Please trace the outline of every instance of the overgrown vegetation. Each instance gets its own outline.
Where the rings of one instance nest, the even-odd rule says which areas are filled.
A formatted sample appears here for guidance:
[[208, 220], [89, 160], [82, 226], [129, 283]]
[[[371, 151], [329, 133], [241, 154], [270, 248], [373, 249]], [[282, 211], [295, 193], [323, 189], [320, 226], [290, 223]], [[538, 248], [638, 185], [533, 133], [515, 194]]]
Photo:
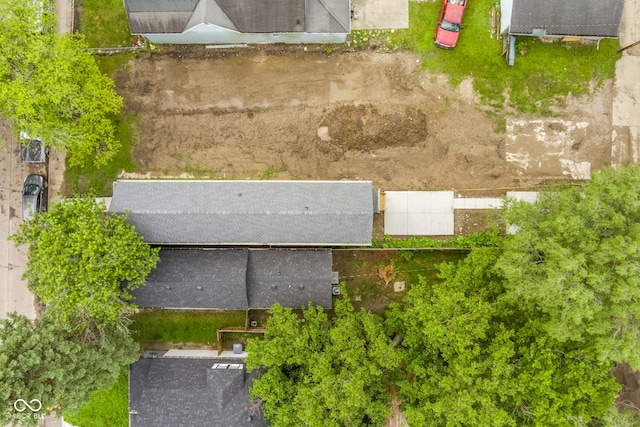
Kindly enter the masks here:
[[455, 236], [448, 239], [437, 239], [427, 236], [411, 237], [404, 239], [400, 239], [385, 235], [383, 240], [373, 239], [372, 246], [378, 248], [447, 248], [468, 249], [476, 247], [498, 246], [503, 241], [497, 229], [492, 231], [475, 233], [470, 235]]
[[122, 368], [117, 381], [111, 388], [103, 390], [99, 390], [91, 394], [89, 401], [76, 412], [70, 413], [65, 413], [64, 420], [76, 427], [128, 427], [129, 423], [128, 414], [128, 376], [129, 372], [128, 365]]
[[139, 115], [122, 113], [112, 118], [112, 120], [116, 126], [115, 138], [120, 141], [121, 146], [119, 150], [110, 161], [100, 167], [96, 167], [91, 160], [86, 161], [81, 165], [75, 166], [67, 165], [65, 172], [65, 182], [66, 184], [65, 195], [89, 194], [95, 196], [111, 196], [112, 192], [112, 184], [118, 178], [118, 173], [122, 170], [129, 172], [135, 171], [135, 165], [131, 157], [131, 150], [134, 138], [133, 126], [139, 119]]
[[[336, 317], [330, 320], [319, 310], [309, 307], [300, 318], [275, 306], [263, 341], [250, 341], [248, 366], [265, 368], [252, 389], [252, 396], [261, 400], [265, 416], [277, 426], [341, 424], [346, 414], [351, 420], [350, 425], [367, 425], [373, 416], [360, 408], [389, 398], [367, 381], [395, 390], [410, 425], [440, 426], [457, 425], [518, 426], [602, 425], [614, 420], [624, 426], [633, 422], [634, 414], [611, 409], [619, 386], [610, 372], [615, 361], [627, 361], [633, 370], [640, 366], [637, 348], [639, 338], [640, 296], [640, 166], [634, 165], [617, 170], [607, 169], [594, 173], [591, 181], [583, 186], [567, 187], [542, 193], [535, 204], [509, 201], [503, 211], [506, 223], [519, 225], [519, 233], [503, 237], [501, 245], [474, 247], [462, 261], [440, 264], [437, 278], [416, 277], [401, 302], [392, 302], [384, 314], [385, 325], [374, 326], [379, 318], [368, 310], [355, 311], [350, 304], [336, 304]], [[399, 275], [388, 264], [399, 270], [416, 264], [422, 252], [403, 250], [382, 261], [378, 268], [397, 281]], [[359, 398], [354, 401], [349, 397], [321, 402], [320, 408], [302, 404], [306, 396], [328, 396], [326, 381], [353, 389]], [[354, 360], [362, 361], [374, 375], [373, 379], [356, 376], [362, 365], [349, 369]], [[338, 346], [340, 357], [333, 355], [342, 336], [357, 337], [350, 341], [349, 352]], [[360, 327], [379, 335], [360, 334]]]
[[447, 74], [452, 84], [457, 85], [467, 78], [473, 78], [474, 88], [485, 104], [501, 110], [506, 98], [511, 106], [523, 112], [545, 114], [552, 114], [550, 107], [558, 104], [568, 93], [584, 94], [614, 76], [615, 62], [618, 58], [616, 40], [603, 40], [598, 47], [595, 43], [563, 42], [547, 43], [535, 38], [518, 38], [518, 54], [513, 68], [508, 66], [502, 52], [503, 42], [490, 37], [490, 14], [495, 2], [488, 0], [479, 0], [468, 3], [458, 45], [454, 50], [438, 49], [433, 42], [441, 2], [409, 2], [409, 17], [410, 25], [408, 29], [385, 31], [381, 30], [352, 31], [350, 43], [355, 46], [363, 46], [375, 42], [381, 43], [392, 50], [402, 48], [421, 53], [425, 69]]
[[132, 316], [133, 320], [130, 329], [135, 340], [139, 342], [188, 342], [206, 344], [214, 344], [217, 340], [216, 331], [222, 327], [245, 327], [245, 311], [191, 311], [169, 310], [151, 310], [149, 311], [142, 311]]
[[[112, 192], [112, 183], [117, 179], [118, 173], [122, 170], [129, 172], [135, 171], [135, 166], [131, 157], [131, 151], [134, 138], [133, 126], [138, 122], [139, 116], [128, 112], [123, 108], [119, 114], [111, 117], [115, 130], [115, 139], [120, 142], [120, 148], [106, 164], [97, 167], [89, 160], [77, 165], [66, 164], [65, 179], [66, 187], [63, 192], [68, 196], [76, 194], [89, 194], [97, 196], [110, 196]], [[95, 0], [83, 0], [80, 6], [82, 10], [79, 29], [89, 47], [123, 47], [132, 46], [136, 38], [131, 35], [122, 1], [114, 0], [99, 1]], [[135, 57], [137, 53], [123, 53], [118, 55], [100, 56], [94, 56], [101, 73], [111, 77], [129, 61]]]
[[[334, 270], [339, 271], [341, 281], [343, 281], [356, 309], [363, 308], [379, 313], [385, 310], [390, 302], [400, 302], [413, 283], [417, 283], [419, 275], [431, 281], [437, 280], [438, 265], [444, 262], [456, 262], [462, 259], [469, 253], [465, 250], [449, 250], [427, 249], [425, 250], [409, 250], [403, 251], [387, 250], [383, 251], [377, 250], [333, 250]], [[391, 265], [396, 277], [388, 284], [379, 276], [380, 270]], [[405, 282], [405, 291], [396, 292], [393, 283], [399, 281]]]

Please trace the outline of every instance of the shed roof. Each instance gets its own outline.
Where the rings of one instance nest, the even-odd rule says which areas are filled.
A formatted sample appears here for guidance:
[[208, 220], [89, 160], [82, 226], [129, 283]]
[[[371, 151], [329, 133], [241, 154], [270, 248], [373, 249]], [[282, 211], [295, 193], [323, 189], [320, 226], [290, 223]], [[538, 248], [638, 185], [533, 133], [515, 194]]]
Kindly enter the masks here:
[[214, 368], [214, 365], [239, 364], [236, 360], [187, 359], [175, 358], [159, 358], [155, 359], [141, 359], [130, 366], [129, 393], [130, 427], [191, 426], [227, 426], [248, 427], [267, 426], [266, 421], [258, 414], [252, 414], [250, 410], [250, 400], [248, 388], [254, 379], [253, 373], [247, 374], [244, 367], [227, 369]]
[[328, 308], [332, 307], [332, 256], [330, 250], [270, 249], [220, 249], [214, 250], [192, 249], [162, 249], [157, 267], [147, 276], [146, 285], [131, 292], [138, 306], [150, 308], [179, 308], [241, 310], [249, 308], [268, 308], [277, 303], [287, 307], [299, 308], [310, 303]]
[[348, 0], [124, 0], [125, 8], [132, 34], [182, 33], [202, 23], [215, 25], [244, 33], [279, 33], [296, 32], [319, 33], [348, 33], [350, 29], [350, 9]]
[[544, 30], [545, 35], [565, 35], [603, 37], [617, 37], [620, 24], [624, 0], [513, 0], [512, 12], [509, 33], [514, 34], [532, 34], [535, 29]]
[[204, 180], [126, 180], [114, 182], [110, 212], [128, 214], [130, 222], [147, 243], [157, 244], [232, 245], [323, 246], [370, 245], [373, 225], [373, 203], [371, 181], [226, 181]]

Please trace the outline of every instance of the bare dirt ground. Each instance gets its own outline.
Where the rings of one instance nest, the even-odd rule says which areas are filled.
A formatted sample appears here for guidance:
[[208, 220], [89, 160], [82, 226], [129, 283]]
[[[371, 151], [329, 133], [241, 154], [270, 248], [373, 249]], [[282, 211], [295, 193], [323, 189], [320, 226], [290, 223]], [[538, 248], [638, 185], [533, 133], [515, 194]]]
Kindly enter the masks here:
[[[479, 104], [468, 80], [453, 90], [444, 77], [431, 74], [421, 69], [418, 57], [408, 53], [350, 52], [327, 53], [321, 49], [294, 46], [227, 51], [174, 49], [133, 60], [116, 78], [116, 84], [130, 111], [140, 114], [133, 154], [139, 172], [152, 176], [303, 179], [366, 179], [385, 190], [498, 189], [527, 186], [540, 182], [538, 177], [528, 177], [505, 159], [504, 121], [490, 117]], [[596, 168], [610, 162], [611, 121], [608, 116], [611, 97], [610, 84], [590, 98], [569, 98], [557, 114], [562, 119], [588, 122], [594, 131], [581, 141], [580, 148]]]

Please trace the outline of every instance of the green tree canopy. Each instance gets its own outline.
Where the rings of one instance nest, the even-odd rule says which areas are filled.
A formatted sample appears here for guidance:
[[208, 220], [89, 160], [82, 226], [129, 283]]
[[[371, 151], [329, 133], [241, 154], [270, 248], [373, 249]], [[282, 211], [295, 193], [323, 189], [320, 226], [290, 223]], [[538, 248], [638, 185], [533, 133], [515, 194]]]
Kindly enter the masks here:
[[536, 203], [510, 201], [505, 208], [505, 218], [508, 223], [518, 225], [520, 232], [508, 237], [498, 265], [506, 280], [505, 285], [510, 297], [534, 316], [544, 320], [544, 328], [550, 336], [561, 342], [595, 343], [594, 349], [601, 360], [627, 361], [636, 369], [640, 368], [640, 354], [637, 347], [640, 335], [640, 167], [633, 165], [620, 170], [606, 169], [595, 173], [588, 185], [543, 192]]
[[527, 425], [546, 426], [586, 425], [593, 417], [602, 416], [612, 404], [617, 384], [608, 372], [611, 366], [593, 356], [593, 348], [585, 343], [561, 342], [549, 336], [534, 317], [529, 317], [513, 299], [505, 298], [504, 280], [495, 265], [502, 252], [497, 249], [474, 249], [468, 257], [457, 265], [446, 264], [441, 267], [441, 282], [429, 283], [422, 279], [409, 290], [405, 306], [395, 305], [388, 315], [388, 324], [404, 338], [399, 348], [408, 374], [396, 383], [398, 394], [404, 401], [404, 410], [410, 425], [448, 426], [455, 425], [511, 426]]
[[25, 132], [33, 137], [40, 136], [46, 144], [67, 150], [70, 165], [80, 164], [88, 159], [94, 159], [95, 164], [104, 164], [119, 150], [119, 142], [114, 139], [114, 127], [110, 118], [119, 112], [123, 100], [115, 93], [113, 83], [109, 77], [102, 74], [79, 35], [61, 34], [56, 33], [56, 18], [52, 10], [53, 3], [45, 1], [0, 0], [0, 98], [0, 113], [10, 120], [15, 130]]
[[366, 310], [355, 312], [350, 302], [346, 298], [335, 302], [335, 318], [329, 318], [323, 310], [309, 305], [300, 318], [290, 309], [275, 305], [270, 311], [264, 340], [251, 340], [247, 346], [247, 367], [251, 369], [262, 368], [262, 373], [251, 388], [251, 398], [263, 400], [262, 409], [271, 426], [317, 426], [321, 427], [358, 426], [369, 422], [373, 425], [382, 425], [390, 412], [390, 396], [387, 386], [388, 371], [398, 368], [399, 361], [392, 343], [384, 333], [382, 319]]
[[[29, 402], [36, 398], [43, 404], [36, 414], [43, 415], [55, 409], [58, 413], [77, 410], [87, 401], [90, 394], [98, 389], [111, 387], [117, 379], [122, 366], [132, 363], [138, 358], [139, 347], [129, 336], [114, 328], [106, 328], [100, 344], [84, 343], [82, 334], [56, 324], [46, 313], [35, 322], [14, 313], [9, 315], [8, 319], [0, 320], [0, 401], [5, 402], [0, 413], [0, 424], [19, 422], [23, 425], [35, 425], [37, 420], [30, 410], [19, 412], [15, 410], [14, 403], [19, 399]], [[32, 406], [37, 408], [35, 401]]]
[[24, 278], [29, 281], [29, 288], [47, 305], [47, 309], [60, 323], [71, 324], [80, 330], [92, 325], [100, 328], [111, 325], [122, 319], [122, 310], [129, 306], [130, 291], [144, 283], [144, 279], [157, 263], [159, 249], [151, 249], [141, 238], [123, 216], [106, 212], [105, 205], [90, 198], [78, 198], [51, 205], [48, 212], [36, 214], [34, 218], [20, 225], [18, 232], [10, 237], [17, 244], [29, 244], [28, 257]]

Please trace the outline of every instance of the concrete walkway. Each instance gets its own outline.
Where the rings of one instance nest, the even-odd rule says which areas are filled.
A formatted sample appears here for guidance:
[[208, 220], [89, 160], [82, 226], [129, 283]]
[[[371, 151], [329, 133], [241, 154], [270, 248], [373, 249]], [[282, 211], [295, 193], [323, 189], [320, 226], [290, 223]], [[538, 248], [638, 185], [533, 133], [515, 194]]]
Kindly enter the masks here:
[[[622, 57], [616, 64], [616, 75], [614, 83], [614, 96], [612, 110], [612, 122], [613, 126], [612, 139], [612, 166], [616, 167], [640, 162], [640, 44], [624, 51]], [[640, 40], [640, 0], [625, 0], [619, 38], [620, 46], [624, 47]]]

